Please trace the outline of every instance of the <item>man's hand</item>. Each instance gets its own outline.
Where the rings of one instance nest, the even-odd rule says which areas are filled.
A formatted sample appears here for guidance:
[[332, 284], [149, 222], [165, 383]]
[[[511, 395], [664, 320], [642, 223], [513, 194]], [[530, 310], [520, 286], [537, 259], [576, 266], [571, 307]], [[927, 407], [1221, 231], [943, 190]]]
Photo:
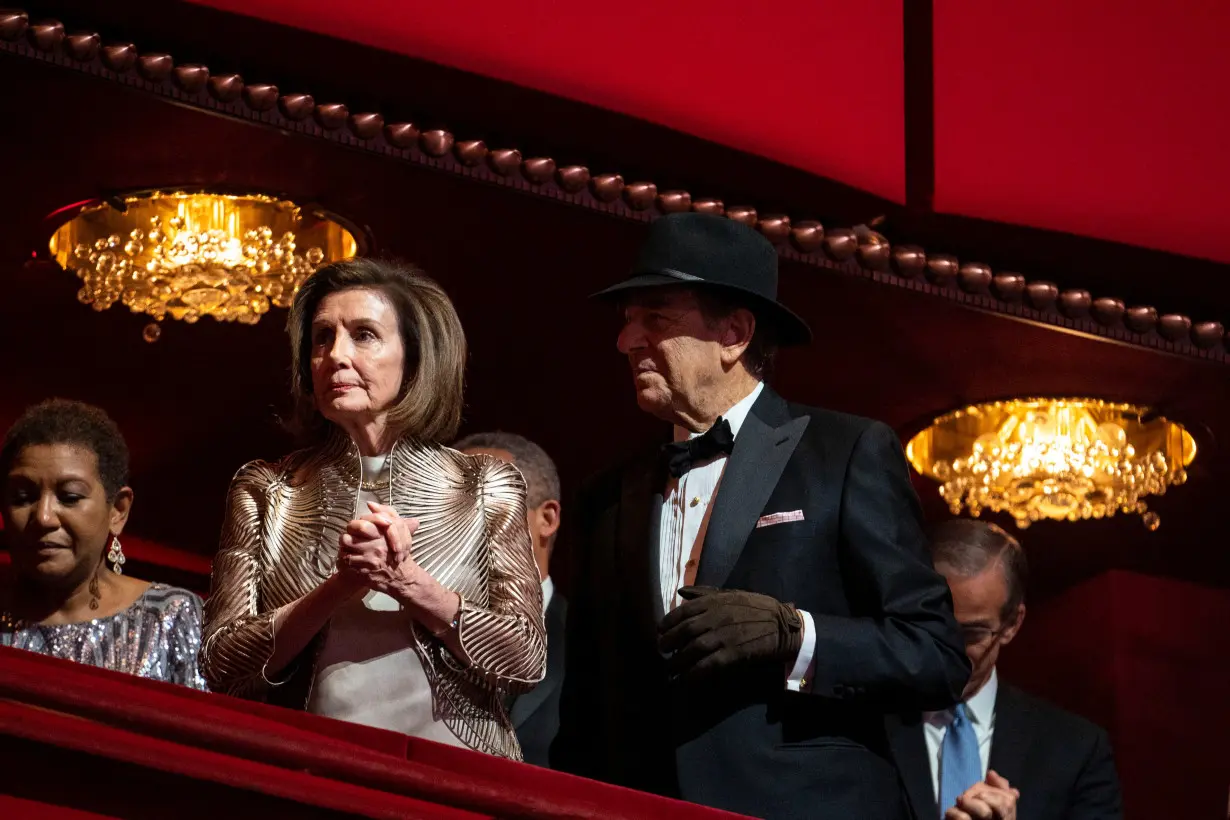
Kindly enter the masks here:
[[955, 806], [947, 810], [943, 820], [1016, 820], [1016, 804], [1020, 794], [1018, 790], [1010, 786], [1009, 782], [993, 770], [989, 770], [985, 781], [975, 784], [959, 797]]
[[802, 644], [802, 619], [794, 607], [758, 593], [691, 586], [680, 589], [679, 594], [686, 601], [665, 616], [659, 626], [659, 649], [672, 654], [667, 664], [671, 674], [699, 678], [729, 666], [754, 662], [773, 662], [794, 663]]

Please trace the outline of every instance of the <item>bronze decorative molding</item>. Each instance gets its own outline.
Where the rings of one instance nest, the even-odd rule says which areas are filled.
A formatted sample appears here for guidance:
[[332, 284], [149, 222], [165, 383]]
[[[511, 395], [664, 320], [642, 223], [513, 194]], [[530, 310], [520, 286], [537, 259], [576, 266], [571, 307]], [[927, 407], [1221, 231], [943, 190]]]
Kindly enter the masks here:
[[484, 141], [438, 128], [423, 132], [411, 122], [387, 122], [379, 112], [350, 112], [345, 103], [319, 103], [308, 93], [279, 94], [277, 86], [259, 83], [247, 84], [239, 74], [212, 75], [204, 64], [176, 65], [171, 55], [153, 52], [142, 54], [130, 43], [106, 43], [99, 33], [66, 31], [62, 22], [52, 20], [32, 22], [23, 10], [0, 10], [0, 51], [108, 79], [194, 107], [379, 154], [635, 220], [648, 221], [660, 215], [688, 210], [724, 215], [760, 230], [787, 259], [901, 288], [927, 293], [978, 309], [1165, 352], [1230, 364], [1230, 340], [1222, 323], [1173, 314], [1161, 315], [1150, 305], [1126, 306], [1120, 299], [1095, 297], [1081, 288], [1061, 291], [1052, 281], [1029, 281], [1018, 272], [995, 272], [988, 266], [906, 244], [894, 246], [886, 237], [865, 227], [825, 229], [819, 222], [780, 214], [761, 214], [751, 205], [726, 206], [720, 198], [699, 198], [686, 190], [659, 190], [654, 181], [627, 181], [617, 173], [593, 174], [583, 165], [561, 167], [550, 157], [524, 158], [516, 148], [490, 148]]

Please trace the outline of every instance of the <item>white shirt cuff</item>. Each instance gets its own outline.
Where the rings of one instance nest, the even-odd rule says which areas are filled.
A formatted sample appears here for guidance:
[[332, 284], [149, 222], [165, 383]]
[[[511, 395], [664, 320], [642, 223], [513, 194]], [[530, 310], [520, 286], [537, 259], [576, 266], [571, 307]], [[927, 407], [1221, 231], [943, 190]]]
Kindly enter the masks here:
[[786, 683], [787, 691], [806, 691], [810, 688], [812, 667], [816, 643], [816, 633], [813, 619], [806, 610], [798, 610], [804, 624], [804, 631], [802, 644], [798, 655]]

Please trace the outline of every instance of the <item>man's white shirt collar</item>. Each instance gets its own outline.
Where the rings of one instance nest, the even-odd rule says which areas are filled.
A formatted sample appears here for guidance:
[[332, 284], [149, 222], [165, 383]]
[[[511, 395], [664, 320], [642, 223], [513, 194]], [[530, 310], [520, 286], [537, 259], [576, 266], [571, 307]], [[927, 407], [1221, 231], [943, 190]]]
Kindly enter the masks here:
[[997, 670], [993, 668], [990, 676], [982, 688], [967, 700], [965, 702], [965, 711], [970, 721], [977, 726], [989, 726], [994, 716], [998, 687]]
[[542, 606], [544, 613], [549, 606], [554, 592], [554, 586], [552, 578], [548, 575], [541, 583], [543, 602]]
[[[990, 677], [981, 689], [964, 702], [966, 714], [973, 725], [988, 731], [993, 724], [998, 688], [997, 668], [993, 668]], [[924, 713], [924, 719], [930, 724], [941, 727], [949, 726], [953, 718], [954, 708], [940, 711]]]
[[981, 689], [965, 702], [966, 712], [971, 722], [977, 725], [988, 725], [993, 718], [997, 696], [998, 688], [997, 670], [993, 668], [991, 674], [986, 683]]

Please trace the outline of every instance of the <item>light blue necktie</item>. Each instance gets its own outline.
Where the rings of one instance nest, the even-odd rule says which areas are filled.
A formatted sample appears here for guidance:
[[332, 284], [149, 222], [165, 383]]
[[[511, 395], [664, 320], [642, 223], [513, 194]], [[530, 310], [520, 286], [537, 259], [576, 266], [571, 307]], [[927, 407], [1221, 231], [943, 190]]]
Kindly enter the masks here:
[[954, 717], [946, 732], [942, 743], [939, 811], [941, 818], [947, 810], [955, 805], [958, 797], [983, 778], [977, 738], [964, 704], [958, 704], [954, 710]]

